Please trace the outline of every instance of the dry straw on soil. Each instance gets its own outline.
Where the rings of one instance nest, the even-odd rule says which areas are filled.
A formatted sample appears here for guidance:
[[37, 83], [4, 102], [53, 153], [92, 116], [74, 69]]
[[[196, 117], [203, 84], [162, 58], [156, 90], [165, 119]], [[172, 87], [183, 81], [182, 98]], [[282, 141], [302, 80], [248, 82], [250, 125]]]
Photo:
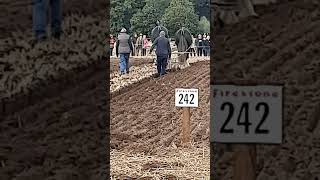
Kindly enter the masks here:
[[[126, 75], [120, 76], [118, 71], [112, 72], [111, 71], [110, 78], [110, 91], [113, 92], [117, 91], [132, 84], [143, 80], [157, 73], [156, 66], [152, 63], [145, 63], [147, 64], [143, 64], [135, 66], [135, 65], [130, 67], [130, 75]], [[206, 61], [211, 57], [190, 57], [188, 61], [191, 64], [202, 61]], [[137, 57], [135, 61], [140, 61]], [[141, 61], [146, 61], [142, 59], [141, 59]]]
[[180, 148], [175, 147], [165, 148], [160, 152], [157, 152], [157, 155], [135, 154], [128, 152], [127, 153], [114, 150], [111, 151], [111, 173], [112, 179], [140, 178], [157, 179], [209, 179], [210, 153], [208, 145], [204, 146], [203, 145], [198, 148], [194, 145], [190, 148]]

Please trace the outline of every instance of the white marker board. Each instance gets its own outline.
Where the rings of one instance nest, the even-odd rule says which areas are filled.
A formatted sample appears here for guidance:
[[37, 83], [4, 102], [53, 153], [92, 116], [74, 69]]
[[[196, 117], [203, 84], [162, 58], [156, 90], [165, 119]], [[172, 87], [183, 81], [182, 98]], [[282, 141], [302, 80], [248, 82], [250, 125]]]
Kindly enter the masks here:
[[199, 94], [198, 89], [188, 89], [179, 88], [175, 89], [175, 106], [180, 107], [198, 107]]
[[283, 87], [278, 85], [263, 85], [253, 86], [231, 85], [211, 85], [211, 91], [210, 106], [211, 110], [210, 131], [210, 142], [229, 143], [263, 143], [278, 144], [282, 143], [283, 98]]

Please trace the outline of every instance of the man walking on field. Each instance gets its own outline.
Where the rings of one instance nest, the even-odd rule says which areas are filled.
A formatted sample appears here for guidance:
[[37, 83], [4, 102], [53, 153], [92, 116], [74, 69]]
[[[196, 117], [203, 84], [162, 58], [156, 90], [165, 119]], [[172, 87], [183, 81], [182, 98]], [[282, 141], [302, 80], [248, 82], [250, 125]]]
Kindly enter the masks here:
[[120, 75], [122, 75], [126, 73], [129, 74], [129, 57], [132, 50], [133, 52], [133, 47], [130, 35], [127, 34], [125, 28], [123, 28], [120, 32], [120, 33], [117, 39], [116, 46], [116, 56], [118, 57], [119, 53], [120, 55]]
[[166, 66], [168, 58], [170, 59], [171, 57], [171, 51], [170, 42], [165, 36], [165, 32], [161, 30], [160, 35], [157, 39], [156, 38], [150, 49], [149, 53], [150, 55], [156, 45], [157, 64], [157, 68], [158, 74], [156, 77], [162, 76], [162, 75], [166, 74]]

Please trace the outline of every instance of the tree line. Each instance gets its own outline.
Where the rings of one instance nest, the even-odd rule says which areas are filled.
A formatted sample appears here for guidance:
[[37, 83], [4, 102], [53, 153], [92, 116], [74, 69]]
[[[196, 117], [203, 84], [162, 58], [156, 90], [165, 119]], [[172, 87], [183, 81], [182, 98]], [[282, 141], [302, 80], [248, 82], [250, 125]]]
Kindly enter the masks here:
[[169, 36], [173, 36], [178, 29], [185, 27], [189, 29], [193, 34], [204, 33], [209, 33], [210, 29], [210, 23], [208, 19], [210, 15], [209, 10], [209, 0], [111, 0], [111, 5], [110, 14], [111, 18], [110, 29], [112, 34], [115, 34], [119, 32], [121, 28], [125, 27], [130, 33], [140, 33], [145, 34], [150, 36], [151, 31], [156, 25], [157, 20], [169, 30]]

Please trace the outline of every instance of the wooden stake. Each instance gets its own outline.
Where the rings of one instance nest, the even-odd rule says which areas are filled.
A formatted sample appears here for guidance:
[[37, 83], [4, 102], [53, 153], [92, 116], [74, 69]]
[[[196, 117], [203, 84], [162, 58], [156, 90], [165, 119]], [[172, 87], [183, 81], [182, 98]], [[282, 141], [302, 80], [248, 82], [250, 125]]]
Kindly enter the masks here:
[[186, 144], [191, 142], [191, 137], [190, 133], [191, 135], [190, 119], [191, 118], [190, 107], [183, 107], [182, 122], [182, 144]]
[[234, 170], [233, 168], [234, 174], [234, 180], [256, 180], [256, 146], [254, 145], [242, 145], [238, 144], [240, 145], [234, 145]]

